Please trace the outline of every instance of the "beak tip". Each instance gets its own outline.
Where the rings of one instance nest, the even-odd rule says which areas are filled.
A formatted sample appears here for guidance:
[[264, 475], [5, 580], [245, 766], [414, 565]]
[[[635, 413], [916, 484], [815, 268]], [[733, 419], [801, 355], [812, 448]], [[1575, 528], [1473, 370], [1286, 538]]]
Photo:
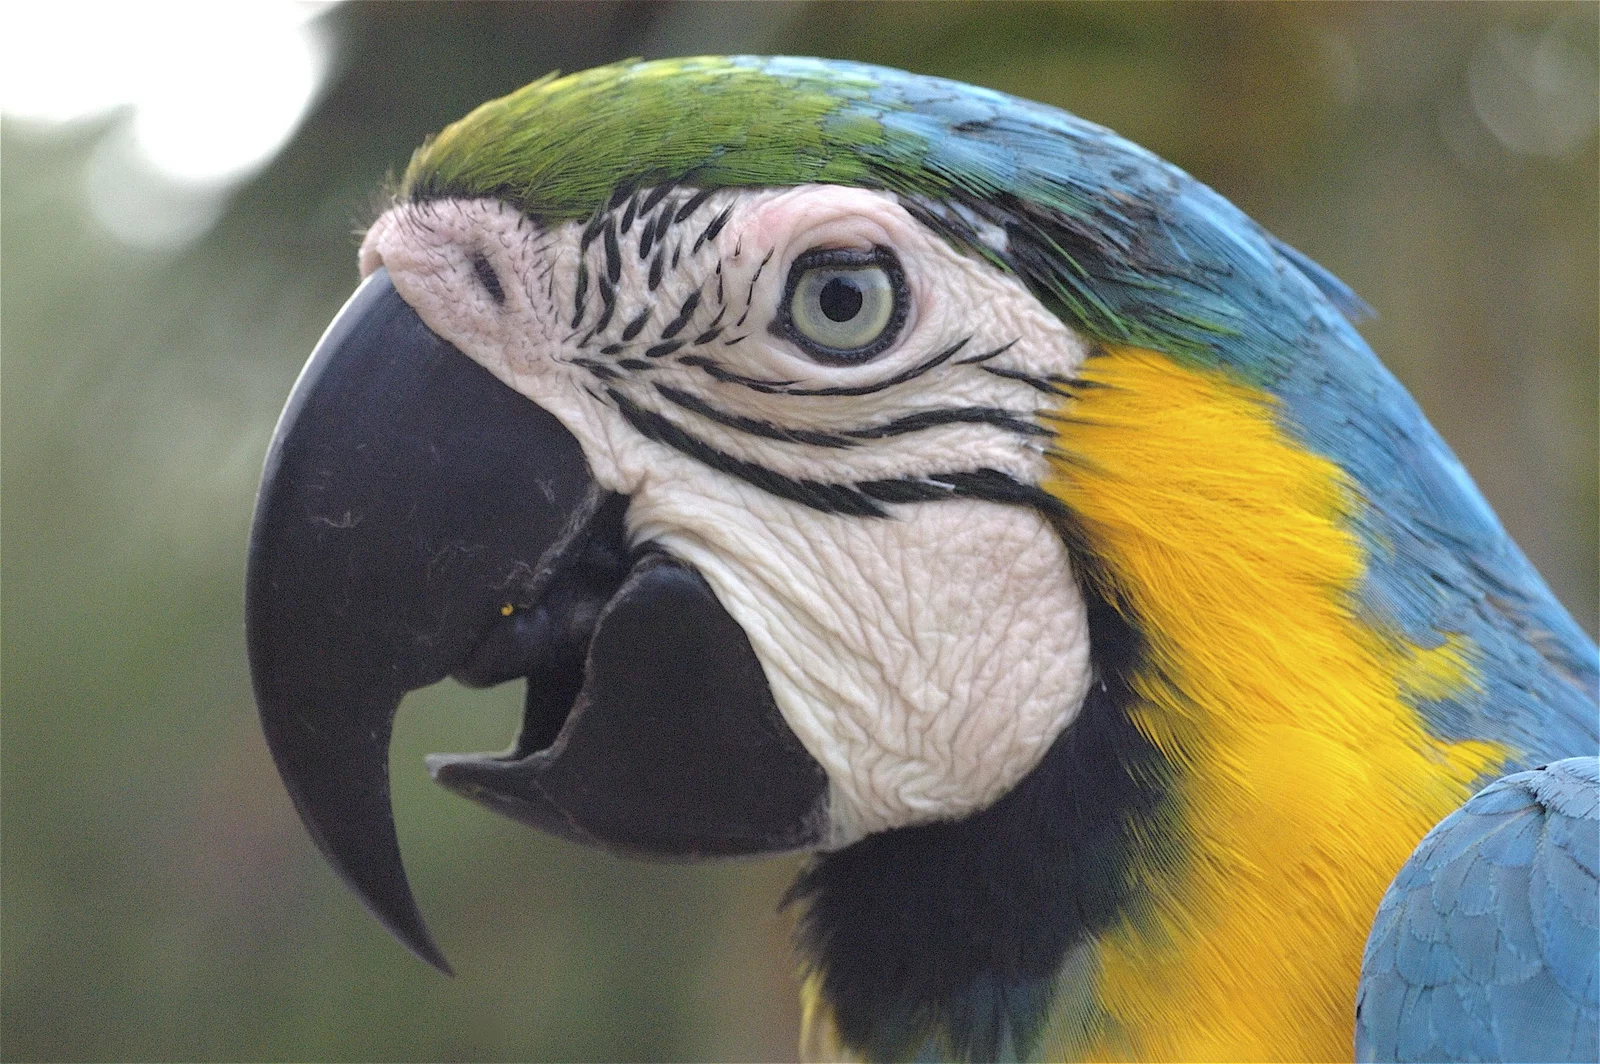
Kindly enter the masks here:
[[352, 887], [368, 909], [391, 934], [402, 945], [413, 955], [446, 976], [454, 977], [454, 970], [429, 931], [418, 909], [413, 905], [406, 909], [397, 910], [387, 905], [377, 904], [359, 885], [352, 883]]
[[449, 978], [455, 978], [455, 972], [445, 956], [433, 942], [429, 941], [423, 944], [427, 949], [413, 949], [414, 955], [427, 963], [443, 975]]

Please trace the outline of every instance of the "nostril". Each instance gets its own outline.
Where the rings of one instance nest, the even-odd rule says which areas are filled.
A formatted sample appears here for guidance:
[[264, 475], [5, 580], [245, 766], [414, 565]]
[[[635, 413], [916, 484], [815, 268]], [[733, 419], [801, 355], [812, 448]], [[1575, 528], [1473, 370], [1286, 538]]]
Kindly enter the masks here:
[[504, 306], [506, 302], [506, 295], [497, 272], [486, 256], [480, 252], [473, 252], [471, 259], [472, 267], [477, 280], [498, 306]]

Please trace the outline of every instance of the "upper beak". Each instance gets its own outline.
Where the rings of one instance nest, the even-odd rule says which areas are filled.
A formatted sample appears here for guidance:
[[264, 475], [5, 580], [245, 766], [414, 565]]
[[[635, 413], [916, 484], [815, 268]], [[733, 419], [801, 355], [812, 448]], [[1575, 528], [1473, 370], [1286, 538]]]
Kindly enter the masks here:
[[387, 753], [393, 717], [404, 694], [452, 675], [473, 686], [527, 678], [523, 731], [506, 754], [431, 757], [436, 780], [501, 812], [570, 838], [644, 855], [681, 857], [770, 852], [820, 843], [826, 816], [826, 777], [781, 719], [749, 642], [697, 573], [656, 550], [630, 550], [624, 531], [626, 500], [596, 487], [578, 441], [557, 420], [430, 331], [379, 269], [363, 283], [321, 339], [289, 397], [267, 456], [249, 546], [246, 607], [250, 664], [264, 732], [284, 782], [317, 846], [378, 919], [423, 960], [449, 971], [424, 924], [404, 875], [390, 807]]

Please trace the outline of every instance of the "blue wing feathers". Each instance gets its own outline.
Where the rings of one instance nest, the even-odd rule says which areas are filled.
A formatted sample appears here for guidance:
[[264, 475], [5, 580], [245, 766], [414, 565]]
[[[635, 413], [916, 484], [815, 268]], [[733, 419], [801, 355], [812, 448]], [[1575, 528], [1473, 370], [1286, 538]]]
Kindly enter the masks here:
[[1357, 1007], [1356, 1058], [1375, 1061], [1600, 1060], [1600, 848], [1600, 757], [1579, 757], [1509, 776], [1491, 784], [1430, 832], [1400, 872], [1381, 903], [1365, 953]]
[[1352, 322], [1375, 317], [1375, 311], [1348, 286], [1329, 271], [1293, 247], [1273, 237], [1272, 246], [1314, 284], [1339, 312]]

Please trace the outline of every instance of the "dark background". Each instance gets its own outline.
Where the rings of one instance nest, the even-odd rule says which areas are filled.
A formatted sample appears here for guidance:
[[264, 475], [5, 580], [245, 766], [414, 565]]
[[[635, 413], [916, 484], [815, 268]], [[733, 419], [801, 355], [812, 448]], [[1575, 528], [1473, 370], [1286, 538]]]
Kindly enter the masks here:
[[161, 251], [121, 244], [85, 211], [79, 178], [96, 144], [119, 129], [118, 115], [58, 128], [7, 119], [3, 130], [3, 659], [0, 1052], [6, 1059], [780, 1059], [794, 1054], [797, 1020], [789, 919], [775, 910], [794, 861], [670, 868], [627, 863], [537, 836], [430, 786], [420, 764], [425, 751], [499, 748], [514, 732], [519, 694], [444, 687], [413, 695], [398, 720], [393, 759], [398, 826], [417, 893], [460, 976], [446, 981], [393, 945], [319, 860], [278, 784], [256, 724], [242, 648], [241, 576], [253, 490], [274, 418], [307, 352], [355, 283], [356, 232], [378, 212], [374, 190], [428, 132], [543, 73], [627, 57], [748, 51], [858, 58], [967, 80], [1057, 104], [1113, 128], [1186, 168], [1352, 284], [1380, 313], [1362, 330], [1419, 399], [1558, 594], [1592, 633], [1596, 622], [1597, 191], [1595, 6], [1337, 5], [390, 5], [347, 3], [318, 16], [335, 56], [320, 100], [279, 156], [234, 192], [218, 224], [197, 242]]

